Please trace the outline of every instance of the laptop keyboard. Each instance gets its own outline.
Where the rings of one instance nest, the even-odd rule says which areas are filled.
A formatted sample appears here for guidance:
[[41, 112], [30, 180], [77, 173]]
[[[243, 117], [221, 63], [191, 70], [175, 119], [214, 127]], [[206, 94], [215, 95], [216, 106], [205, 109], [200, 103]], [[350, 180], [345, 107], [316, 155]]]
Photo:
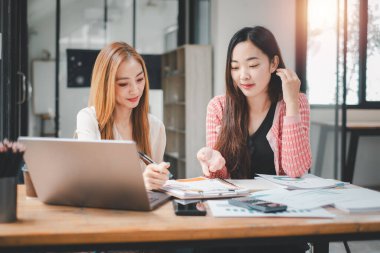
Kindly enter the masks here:
[[148, 198], [149, 196], [149, 202], [151, 203], [157, 201], [159, 198], [150, 194], [149, 194]]
[[148, 198], [151, 206], [153, 206], [162, 202], [165, 202], [169, 197], [164, 193], [159, 192], [155, 192], [149, 191], [148, 194]]

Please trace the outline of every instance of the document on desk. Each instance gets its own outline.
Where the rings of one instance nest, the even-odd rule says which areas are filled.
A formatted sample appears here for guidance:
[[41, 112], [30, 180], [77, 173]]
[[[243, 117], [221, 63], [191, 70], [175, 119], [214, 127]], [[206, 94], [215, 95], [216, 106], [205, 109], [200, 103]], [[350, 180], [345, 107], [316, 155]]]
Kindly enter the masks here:
[[278, 189], [256, 192], [249, 196], [252, 197], [263, 200], [284, 204], [290, 207], [298, 209], [304, 208], [309, 209], [317, 208], [328, 205], [333, 205], [337, 208], [350, 213], [361, 212], [380, 211], [380, 192], [375, 191], [355, 186], [350, 186], [342, 188], [324, 189], [302, 190], [294, 190]]
[[276, 184], [285, 186], [289, 189], [318, 189], [333, 188], [337, 186], [335, 181], [329, 180], [310, 174], [306, 174], [301, 177], [297, 178], [293, 178], [288, 176], [278, 175], [273, 175], [257, 174], [261, 177]]
[[197, 177], [195, 178], [184, 179], [176, 180], [168, 180], [161, 190], [172, 196], [182, 199], [194, 199], [223, 198], [230, 197], [245, 196], [249, 194], [249, 190], [240, 187], [221, 179], [210, 179], [203, 177]]
[[249, 210], [245, 208], [238, 207], [228, 204], [228, 200], [208, 200], [207, 203], [214, 217], [292, 217], [296, 218], [301, 217], [309, 218], [313, 217], [322, 218], [333, 218], [336, 216], [322, 208], [312, 209], [299, 209], [289, 208], [283, 212], [269, 213], [265, 213], [253, 210]]
[[364, 188], [358, 187], [357, 188], [345, 189], [341, 190], [345, 197], [335, 203], [335, 207], [342, 210], [350, 213], [369, 212], [380, 211], [380, 192]]
[[344, 198], [343, 192], [336, 189], [325, 189], [303, 190], [295, 190], [279, 189], [270, 190], [257, 192], [250, 195], [252, 197], [266, 201], [284, 204], [292, 208], [301, 209], [312, 209], [317, 208], [328, 205], [331, 205]]
[[286, 188], [286, 186], [276, 184], [263, 178], [259, 177], [255, 177], [254, 179], [227, 179], [225, 180], [233, 184], [242, 188], [247, 189], [251, 192], [263, 191], [264, 190], [279, 189]]

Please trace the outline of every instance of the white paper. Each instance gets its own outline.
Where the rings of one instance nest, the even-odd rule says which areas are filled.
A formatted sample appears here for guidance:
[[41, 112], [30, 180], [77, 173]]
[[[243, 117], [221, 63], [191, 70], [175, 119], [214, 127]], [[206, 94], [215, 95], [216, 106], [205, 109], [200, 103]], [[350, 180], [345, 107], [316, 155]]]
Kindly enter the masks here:
[[286, 186], [290, 189], [316, 189], [331, 188], [336, 187], [336, 183], [333, 181], [324, 179], [311, 174], [306, 174], [301, 177], [297, 178], [293, 178], [288, 176], [257, 174], [261, 177], [272, 182], [277, 184]]
[[242, 189], [238, 187], [221, 181], [217, 179], [209, 179], [202, 177], [192, 178], [180, 180], [168, 180], [165, 184], [161, 189], [165, 191], [169, 194], [173, 195], [180, 198], [217, 198], [230, 197], [243, 196], [249, 194], [249, 191], [246, 189]]
[[242, 188], [247, 189], [251, 192], [274, 189], [285, 188], [287, 187], [285, 186], [279, 185], [260, 177], [255, 177], [255, 179], [228, 179], [227, 181], [232, 183], [237, 186]]
[[214, 217], [305, 217], [332, 218], [336, 216], [322, 208], [314, 209], [296, 209], [288, 208], [288, 210], [283, 212], [269, 213], [265, 213], [234, 206], [229, 204], [227, 200], [208, 200], [207, 203]]
[[304, 208], [308, 209], [317, 208], [328, 205], [335, 205], [335, 207], [348, 212], [357, 212], [380, 211], [380, 192], [375, 191], [364, 188], [348, 186], [347, 188], [322, 189], [306, 190], [294, 190], [278, 189], [256, 192], [249, 196], [252, 197], [263, 200], [284, 204], [292, 208]]
[[179, 181], [173, 180], [168, 180], [164, 186], [163, 188], [166, 189], [189, 190], [198, 191], [208, 192], [217, 191], [227, 191], [230, 189], [234, 189], [237, 187], [233, 187], [227, 184], [223, 183], [216, 179], [205, 179], [203, 180], [198, 180], [194, 181], [188, 180]]
[[342, 189], [342, 193], [345, 197], [335, 203], [336, 208], [338, 208], [344, 211], [353, 213], [358, 212], [363, 212], [380, 211], [380, 192], [371, 190], [365, 188], [357, 187], [358, 188]]
[[250, 196], [266, 201], [284, 204], [292, 208], [300, 208], [311, 209], [333, 204], [344, 197], [340, 191], [335, 189], [327, 189], [305, 190], [295, 190], [277, 189], [273, 189], [275, 190], [270, 190], [258, 192], [251, 194]]

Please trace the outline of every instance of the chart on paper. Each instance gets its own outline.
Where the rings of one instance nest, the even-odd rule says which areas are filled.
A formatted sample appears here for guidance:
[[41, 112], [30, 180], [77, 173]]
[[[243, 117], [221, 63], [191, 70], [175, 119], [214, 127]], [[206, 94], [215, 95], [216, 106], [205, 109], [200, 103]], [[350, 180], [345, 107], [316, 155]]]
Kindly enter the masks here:
[[310, 209], [297, 209], [289, 208], [283, 212], [269, 213], [265, 213], [257, 211], [244, 208], [237, 207], [229, 204], [227, 200], [208, 200], [207, 203], [214, 217], [313, 217], [328, 218], [332, 218], [336, 216], [322, 208]]

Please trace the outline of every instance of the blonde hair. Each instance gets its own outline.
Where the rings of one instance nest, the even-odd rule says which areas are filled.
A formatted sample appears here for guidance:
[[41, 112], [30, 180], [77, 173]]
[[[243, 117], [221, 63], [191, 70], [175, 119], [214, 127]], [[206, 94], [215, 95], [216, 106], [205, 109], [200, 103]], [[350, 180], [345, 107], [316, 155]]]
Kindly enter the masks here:
[[89, 106], [94, 106], [98, 122], [98, 126], [101, 134], [101, 139], [114, 139], [113, 132], [114, 117], [113, 115], [116, 103], [115, 91], [116, 73], [121, 63], [132, 57], [142, 65], [145, 81], [145, 87], [137, 107], [132, 110], [131, 118], [132, 122], [132, 135], [133, 139], [137, 144], [139, 150], [151, 156], [150, 136], [148, 116], [149, 106], [149, 101], [148, 97], [149, 93], [149, 83], [145, 63], [141, 56], [136, 51], [134, 48], [123, 42], [113, 42], [102, 49], [97, 57], [93, 70], [92, 76], [89, 102]]

